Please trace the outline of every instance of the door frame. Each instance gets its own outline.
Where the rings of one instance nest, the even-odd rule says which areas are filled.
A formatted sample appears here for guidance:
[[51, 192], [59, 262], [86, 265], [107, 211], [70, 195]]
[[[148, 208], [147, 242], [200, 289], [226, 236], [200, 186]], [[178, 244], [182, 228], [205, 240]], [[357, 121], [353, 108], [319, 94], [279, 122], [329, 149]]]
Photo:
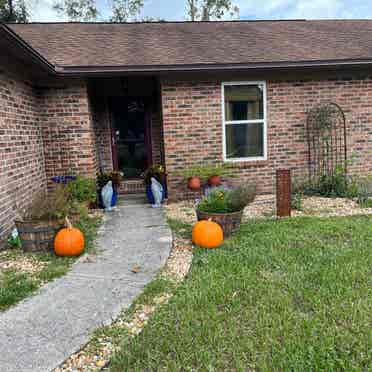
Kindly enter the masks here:
[[124, 100], [142, 100], [144, 104], [144, 115], [145, 137], [146, 159], [146, 167], [149, 167], [153, 165], [152, 130], [152, 101], [150, 97], [132, 96], [113, 96], [107, 98], [107, 107], [109, 114], [109, 122], [111, 142], [112, 163], [114, 171], [119, 171], [118, 152], [118, 147], [117, 145], [115, 128], [113, 116], [112, 103], [112, 99], [117, 99], [121, 98]]

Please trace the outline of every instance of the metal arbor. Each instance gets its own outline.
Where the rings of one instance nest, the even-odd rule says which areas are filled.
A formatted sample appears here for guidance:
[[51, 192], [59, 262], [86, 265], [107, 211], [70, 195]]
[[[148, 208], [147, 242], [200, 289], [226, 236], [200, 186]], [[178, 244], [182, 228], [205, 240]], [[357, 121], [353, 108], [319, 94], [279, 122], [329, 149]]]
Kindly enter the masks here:
[[342, 171], [346, 172], [347, 155], [346, 132], [346, 125], [345, 116], [340, 106], [334, 103], [328, 103], [317, 105], [308, 112], [306, 127], [308, 146], [308, 159], [309, 177], [310, 181], [319, 179], [324, 176], [330, 177], [334, 176], [336, 171], [342, 167]]

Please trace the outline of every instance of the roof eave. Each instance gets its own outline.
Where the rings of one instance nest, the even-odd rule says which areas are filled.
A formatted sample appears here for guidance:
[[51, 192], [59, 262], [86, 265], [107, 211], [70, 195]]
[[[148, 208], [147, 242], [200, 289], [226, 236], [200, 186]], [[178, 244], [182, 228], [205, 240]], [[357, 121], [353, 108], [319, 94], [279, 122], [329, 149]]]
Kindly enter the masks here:
[[179, 65], [124, 66], [59, 66], [54, 69], [59, 76], [87, 76], [102, 75], [125, 74], [159, 74], [175, 72], [181, 72], [185, 73], [192, 72], [203, 72], [208, 71], [212, 72], [225, 71], [257, 71], [280, 70], [312, 69], [315, 68], [325, 69], [334, 68], [355, 68], [372, 66], [372, 59], [356, 59], [352, 60], [336, 60], [314, 61], [286, 62], [254, 63], [230, 64], [201, 64]]

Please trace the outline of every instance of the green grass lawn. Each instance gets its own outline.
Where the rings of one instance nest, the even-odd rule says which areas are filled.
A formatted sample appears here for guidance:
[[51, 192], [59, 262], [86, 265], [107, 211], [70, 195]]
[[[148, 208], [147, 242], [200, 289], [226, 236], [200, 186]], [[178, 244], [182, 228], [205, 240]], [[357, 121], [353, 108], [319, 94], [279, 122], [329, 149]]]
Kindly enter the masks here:
[[[120, 350], [113, 359], [110, 366], [112, 371], [153, 371], [157, 370], [178, 371], [246, 371], [250, 370], [309, 371], [365, 371], [371, 369], [372, 329], [372, 217], [355, 217], [323, 218], [304, 217], [277, 221], [263, 220], [243, 225], [240, 233], [226, 242], [222, 248], [214, 250], [196, 249], [192, 269], [189, 276], [176, 292], [175, 296], [153, 316], [141, 334], [133, 338], [123, 338]], [[189, 235], [190, 227], [173, 222], [176, 233]]]
[[[0, 259], [5, 261], [16, 261], [25, 257], [37, 265], [40, 264], [43, 269], [33, 272], [23, 272], [13, 269], [8, 269], [0, 271], [0, 311], [3, 311], [26, 297], [32, 294], [43, 284], [48, 281], [52, 280], [65, 274], [77, 258], [57, 257], [53, 252], [39, 253], [25, 253], [20, 249], [9, 249], [2, 255]], [[83, 232], [85, 237], [85, 252], [91, 252], [94, 248], [93, 243], [99, 224], [99, 218], [84, 217], [76, 226], [80, 228]]]

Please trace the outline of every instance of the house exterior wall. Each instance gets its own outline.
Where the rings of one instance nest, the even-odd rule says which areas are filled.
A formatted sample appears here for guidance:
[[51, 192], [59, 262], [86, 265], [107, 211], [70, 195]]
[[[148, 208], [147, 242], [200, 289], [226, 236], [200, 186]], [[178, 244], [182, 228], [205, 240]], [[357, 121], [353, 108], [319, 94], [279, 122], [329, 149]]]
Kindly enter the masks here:
[[[267, 160], [250, 162], [250, 161], [234, 163], [234, 171], [241, 180], [256, 183], [259, 193], [274, 193], [275, 171], [279, 168], [290, 168], [298, 175], [307, 173], [307, 146], [305, 128], [307, 110], [319, 103], [332, 101], [340, 105], [346, 114], [348, 158], [352, 160], [348, 170], [352, 172], [362, 174], [372, 173], [372, 79], [368, 77], [358, 78], [342, 77], [329, 79], [287, 80], [267, 80], [267, 119], [268, 155]], [[168, 186], [170, 199], [176, 199], [180, 196], [187, 195], [186, 182], [179, 176], [174, 175], [182, 169], [195, 163], [208, 163], [222, 160], [222, 127], [221, 80], [210, 81], [181, 81], [163, 80], [161, 85], [164, 141], [165, 149], [165, 162], [168, 175]], [[240, 82], [246, 80], [239, 77]]]
[[36, 88], [34, 82], [21, 73], [18, 66], [11, 68], [5, 64], [4, 72], [0, 72], [0, 221], [0, 241], [6, 237], [14, 225], [14, 219], [20, 216], [32, 201], [36, 194], [46, 190], [52, 176], [71, 174], [79, 174], [89, 177], [95, 177], [97, 169], [95, 132], [93, 127], [88, 96], [85, 82], [81, 81], [67, 82], [62, 87], [46, 88]]
[[31, 84], [28, 80], [20, 78], [18, 74], [14, 74], [6, 70], [6, 72], [0, 72], [0, 240], [7, 236], [13, 226], [13, 221], [31, 202], [35, 194], [46, 189], [46, 181], [41, 124], [40, 99], [40, 94]]
[[44, 146], [46, 176], [49, 183], [51, 177], [60, 175], [77, 174], [91, 178], [95, 177], [97, 170], [96, 138], [87, 87], [85, 81], [75, 81], [58, 87], [42, 89], [42, 126]]

